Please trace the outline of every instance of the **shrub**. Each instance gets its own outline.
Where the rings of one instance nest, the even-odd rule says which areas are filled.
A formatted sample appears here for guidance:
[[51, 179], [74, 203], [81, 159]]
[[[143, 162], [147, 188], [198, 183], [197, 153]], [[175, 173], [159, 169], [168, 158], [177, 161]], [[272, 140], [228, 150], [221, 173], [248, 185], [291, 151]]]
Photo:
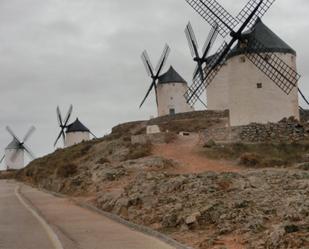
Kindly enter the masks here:
[[263, 165], [267, 167], [279, 167], [286, 166], [290, 163], [289, 162], [282, 159], [274, 158], [269, 158], [271, 159], [266, 159], [263, 161]]
[[101, 164], [110, 163], [110, 162], [107, 158], [103, 157], [97, 161], [96, 164]]
[[77, 165], [73, 163], [69, 163], [67, 164], [59, 165], [57, 168], [56, 175], [59, 177], [63, 178], [67, 178], [71, 176], [72, 176], [77, 173]]
[[167, 132], [166, 134], [165, 132], [164, 141], [164, 142], [168, 144], [169, 143], [174, 142], [172, 141], [176, 140], [177, 136], [177, 134], [173, 132]]
[[152, 147], [151, 143], [146, 143], [148, 144], [138, 144], [130, 145], [129, 152], [126, 157], [125, 160], [132, 160], [141, 158], [146, 157], [150, 155], [151, 155], [151, 151]]
[[216, 146], [216, 144], [214, 140], [210, 140], [206, 142], [203, 147], [206, 148], [214, 148], [212, 147]]
[[241, 155], [239, 162], [240, 164], [246, 166], [250, 167], [254, 167], [261, 164], [261, 161], [259, 157], [256, 153], [245, 153]]

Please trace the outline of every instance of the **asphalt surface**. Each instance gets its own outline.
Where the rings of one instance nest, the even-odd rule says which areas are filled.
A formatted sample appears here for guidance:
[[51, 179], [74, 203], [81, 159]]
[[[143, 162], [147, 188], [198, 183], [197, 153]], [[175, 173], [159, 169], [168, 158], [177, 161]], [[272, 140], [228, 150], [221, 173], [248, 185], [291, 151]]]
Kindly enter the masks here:
[[157, 239], [132, 230], [99, 214], [77, 206], [69, 200], [64, 198], [58, 198], [51, 195], [26, 186], [19, 187], [18, 184], [12, 181], [0, 181], [0, 249], [172, 249], [174, 248]]

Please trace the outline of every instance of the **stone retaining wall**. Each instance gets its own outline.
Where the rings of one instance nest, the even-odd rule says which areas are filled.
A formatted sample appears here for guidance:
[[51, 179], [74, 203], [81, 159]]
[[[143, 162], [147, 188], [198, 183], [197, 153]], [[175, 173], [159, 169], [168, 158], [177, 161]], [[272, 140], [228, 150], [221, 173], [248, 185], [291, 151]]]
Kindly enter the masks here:
[[275, 142], [289, 142], [302, 141], [309, 140], [309, 125], [305, 123], [301, 123], [296, 120], [292, 119], [285, 119], [277, 123], [259, 124], [255, 123], [245, 126], [232, 127], [224, 128], [216, 128], [206, 129], [204, 133], [204, 141], [206, 142], [212, 140], [219, 143], [230, 143], [239, 142], [252, 143]]
[[149, 134], [135, 135], [131, 136], [131, 143], [134, 144], [145, 144], [149, 143], [154, 144], [161, 144], [165, 143], [166, 139], [166, 133], [157, 133], [155, 134]]

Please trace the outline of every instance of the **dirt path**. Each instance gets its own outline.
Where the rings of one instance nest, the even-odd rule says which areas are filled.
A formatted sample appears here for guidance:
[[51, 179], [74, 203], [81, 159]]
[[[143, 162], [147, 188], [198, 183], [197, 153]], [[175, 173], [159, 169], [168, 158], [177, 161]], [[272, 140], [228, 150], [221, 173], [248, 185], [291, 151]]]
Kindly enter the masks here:
[[244, 170], [244, 169], [231, 163], [224, 161], [217, 161], [208, 159], [206, 156], [201, 155], [198, 151], [199, 136], [197, 134], [186, 137], [180, 137], [174, 142], [169, 144], [165, 144], [155, 145], [153, 149], [153, 154], [156, 155], [161, 156], [168, 159], [172, 159], [181, 163], [181, 167], [176, 170], [176, 173], [200, 173], [205, 171], [224, 172], [239, 172]]

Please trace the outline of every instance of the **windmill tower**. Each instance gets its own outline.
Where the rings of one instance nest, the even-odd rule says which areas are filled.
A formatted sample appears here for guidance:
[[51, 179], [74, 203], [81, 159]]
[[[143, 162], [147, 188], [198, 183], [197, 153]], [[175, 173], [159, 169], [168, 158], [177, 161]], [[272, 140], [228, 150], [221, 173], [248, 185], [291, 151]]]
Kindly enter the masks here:
[[186, 81], [181, 77], [175, 69], [171, 66], [167, 72], [161, 75], [158, 79], [157, 87], [158, 105], [158, 116], [173, 115], [179, 113], [189, 112], [195, 110], [191, 106], [187, 104], [183, 96], [188, 89], [188, 85]]
[[55, 147], [62, 136], [63, 139], [64, 147], [69, 147], [82, 142], [90, 140], [91, 134], [94, 138], [96, 136], [84, 125], [80, 122], [78, 118], [73, 122], [74, 123], [69, 124], [69, 120], [71, 116], [73, 110], [73, 106], [71, 105], [64, 119], [62, 117], [59, 106], [58, 108], [57, 106], [57, 113], [58, 123], [60, 128], [60, 132], [54, 144]]
[[74, 121], [74, 122], [67, 126], [66, 132], [65, 143], [65, 147], [69, 147], [76, 144], [80, 143], [84, 141], [89, 141], [90, 139], [90, 130], [80, 122], [78, 118]]
[[276, 122], [283, 118], [292, 116], [299, 117], [298, 106], [297, 85], [300, 75], [296, 72], [295, 51], [286, 44], [262, 23], [260, 19], [276, 0], [250, 0], [236, 18], [230, 15], [220, 4], [213, 0], [186, 0], [212, 27], [218, 25], [218, 32], [224, 39], [229, 33], [231, 38], [228, 43], [224, 42], [215, 54], [207, 59], [208, 64], [204, 66], [202, 77], [196, 77], [192, 86], [185, 96], [188, 103], [193, 104], [197, 101], [196, 95], [200, 96], [207, 87], [209, 109], [230, 109], [230, 122], [232, 126], [244, 125], [254, 122], [264, 123], [271, 122]]
[[29, 147], [25, 144], [27, 140], [28, 140], [35, 130], [35, 128], [31, 127], [22, 140], [19, 139], [10, 128], [11, 127], [6, 127], [6, 129], [12, 137], [13, 139], [11, 143], [5, 148], [5, 154], [2, 158], [0, 163], [5, 159], [6, 170], [18, 170], [24, 168], [24, 157], [25, 153], [32, 159], [34, 159], [34, 156]]
[[187, 83], [175, 70], [172, 65], [166, 73], [161, 74], [162, 69], [163, 69], [170, 51], [170, 48], [166, 45], [157, 66], [154, 70], [149, 58], [148, 54], [145, 50], [142, 55], [142, 59], [148, 73], [152, 80], [150, 87], [147, 92], [146, 95], [141, 104], [140, 109], [148, 97], [151, 91], [154, 89], [156, 98], [158, 116], [173, 115], [177, 113], [181, 113], [186, 112], [193, 111], [193, 108], [187, 104], [183, 96], [188, 89]]

